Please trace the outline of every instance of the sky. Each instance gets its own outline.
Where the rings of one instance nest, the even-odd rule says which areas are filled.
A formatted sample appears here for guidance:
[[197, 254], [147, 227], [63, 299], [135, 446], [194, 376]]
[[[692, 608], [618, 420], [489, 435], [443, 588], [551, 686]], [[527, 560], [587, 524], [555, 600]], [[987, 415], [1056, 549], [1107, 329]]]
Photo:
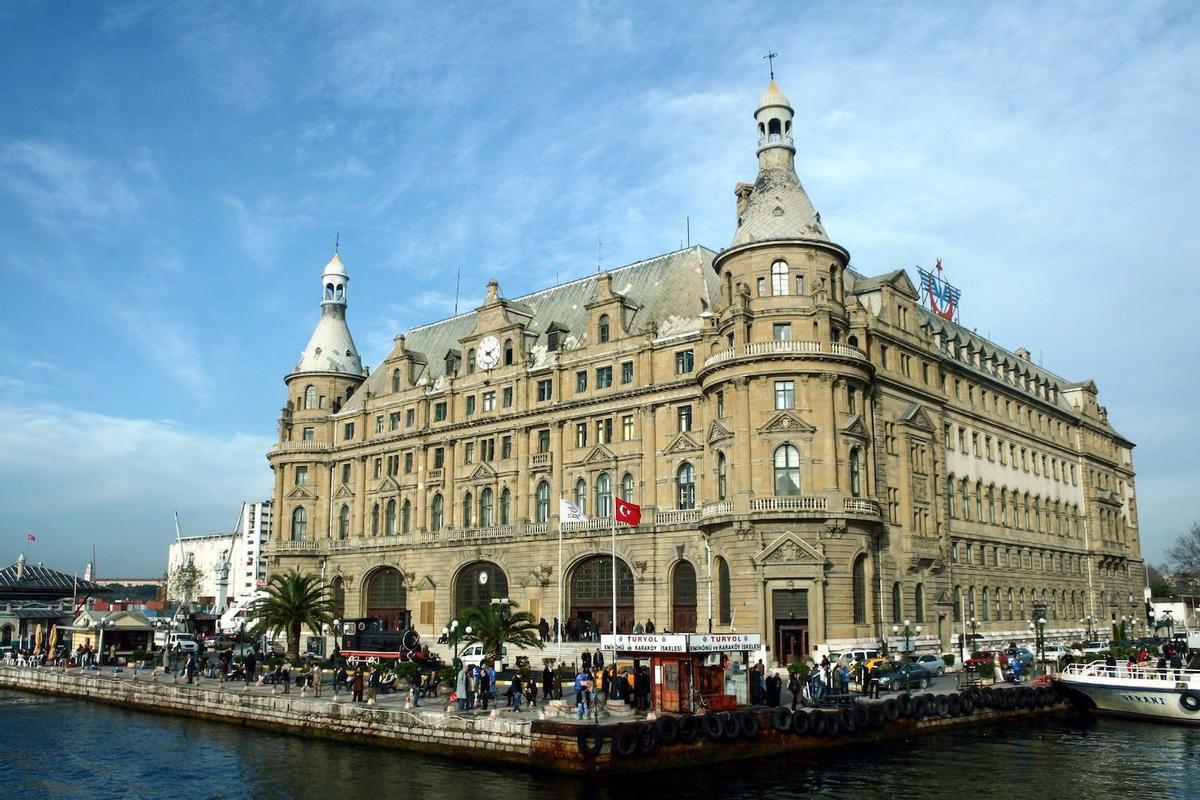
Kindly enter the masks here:
[[27, 556], [70, 571], [81, 570], [94, 545], [102, 577], [162, 575], [177, 510], [184, 535], [232, 530], [242, 500], [269, 498], [272, 479], [265, 456], [275, 437], [284, 384], [319, 315], [320, 272], [338, 240], [349, 274], [349, 321], [365, 363], [378, 364], [399, 331], [452, 314], [459, 272], [462, 309], [478, 304], [491, 277], [511, 296], [669, 251], [689, 240], [716, 250], [729, 245], [735, 228], [734, 185], [756, 176], [754, 107], [769, 78], [764, 53], [776, 51], [775, 75], [796, 109], [797, 170], [830, 233], [867, 275], [942, 261], [963, 294], [961, 321], [1007, 348], [1028, 347], [1038, 362], [1069, 380], [1095, 379], [1115, 427], [1134, 442], [1143, 550], [1153, 562], [1200, 515], [1199, 328], [1187, 298], [1200, 271], [1199, 207], [1200, 7], [1188, 2], [984, 3], [397, 3], [61, 3], [12, 0], [0, 11], [0, 275], [10, 296], [0, 317], [0, 563]]

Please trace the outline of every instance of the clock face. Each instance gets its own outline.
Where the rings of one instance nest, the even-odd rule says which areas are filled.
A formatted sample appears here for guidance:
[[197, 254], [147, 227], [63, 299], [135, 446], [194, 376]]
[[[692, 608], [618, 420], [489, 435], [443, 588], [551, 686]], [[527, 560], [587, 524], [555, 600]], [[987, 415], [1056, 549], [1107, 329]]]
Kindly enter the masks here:
[[478, 367], [484, 370], [488, 370], [492, 369], [498, 365], [500, 361], [500, 342], [496, 336], [487, 336], [480, 343], [476, 357]]

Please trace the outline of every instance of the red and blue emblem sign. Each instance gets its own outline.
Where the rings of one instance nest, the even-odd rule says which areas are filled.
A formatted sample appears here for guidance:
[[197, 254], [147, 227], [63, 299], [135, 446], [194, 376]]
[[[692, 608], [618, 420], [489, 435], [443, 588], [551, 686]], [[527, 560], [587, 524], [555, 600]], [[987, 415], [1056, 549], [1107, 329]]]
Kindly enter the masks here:
[[944, 279], [941, 258], [936, 261], [935, 273], [916, 267], [921, 279], [920, 293], [932, 311], [939, 316], [952, 321], [957, 321], [961, 291]]

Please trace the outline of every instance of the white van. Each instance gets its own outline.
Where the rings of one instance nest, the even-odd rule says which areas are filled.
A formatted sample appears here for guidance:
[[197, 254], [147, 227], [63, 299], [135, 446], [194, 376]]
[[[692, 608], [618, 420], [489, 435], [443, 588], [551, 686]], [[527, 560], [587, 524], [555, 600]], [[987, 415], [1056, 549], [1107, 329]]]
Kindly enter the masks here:
[[185, 632], [169, 632], [162, 630], [158, 630], [155, 634], [154, 640], [157, 647], [167, 647], [173, 650], [177, 645], [180, 651], [186, 653], [198, 652], [199, 645], [193, 633]]
[[[479, 665], [484, 660], [484, 646], [480, 643], [476, 642], [466, 646], [464, 649], [460, 650], [459, 657], [463, 664], [472, 667]], [[499, 663], [494, 666], [499, 670], [507, 670], [509, 665], [507, 661], [507, 648], [503, 646]]]

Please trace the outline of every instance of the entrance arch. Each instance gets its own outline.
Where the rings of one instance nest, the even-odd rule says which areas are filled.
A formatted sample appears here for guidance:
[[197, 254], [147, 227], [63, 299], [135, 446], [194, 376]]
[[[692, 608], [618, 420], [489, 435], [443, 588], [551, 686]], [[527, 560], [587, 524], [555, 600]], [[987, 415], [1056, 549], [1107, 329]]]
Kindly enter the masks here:
[[[612, 631], [612, 555], [596, 555], [583, 560], [573, 569], [569, 583], [569, 605], [568, 616], [577, 622], [588, 621], [597, 632], [606, 633]], [[634, 580], [629, 566], [622, 560], [617, 560], [617, 633], [631, 633], [634, 625]]]
[[493, 599], [509, 597], [509, 588], [507, 576], [500, 566], [490, 561], [476, 561], [467, 565], [459, 571], [454, 583], [454, 616], [461, 615], [467, 608], [485, 606]]
[[697, 589], [696, 570], [690, 562], [680, 561], [672, 571], [672, 632], [695, 632], [697, 620]]
[[367, 579], [364, 604], [364, 617], [381, 619], [388, 630], [401, 630], [410, 627], [410, 613], [407, 607], [407, 592], [403, 575], [396, 568], [386, 567], [375, 572]]

